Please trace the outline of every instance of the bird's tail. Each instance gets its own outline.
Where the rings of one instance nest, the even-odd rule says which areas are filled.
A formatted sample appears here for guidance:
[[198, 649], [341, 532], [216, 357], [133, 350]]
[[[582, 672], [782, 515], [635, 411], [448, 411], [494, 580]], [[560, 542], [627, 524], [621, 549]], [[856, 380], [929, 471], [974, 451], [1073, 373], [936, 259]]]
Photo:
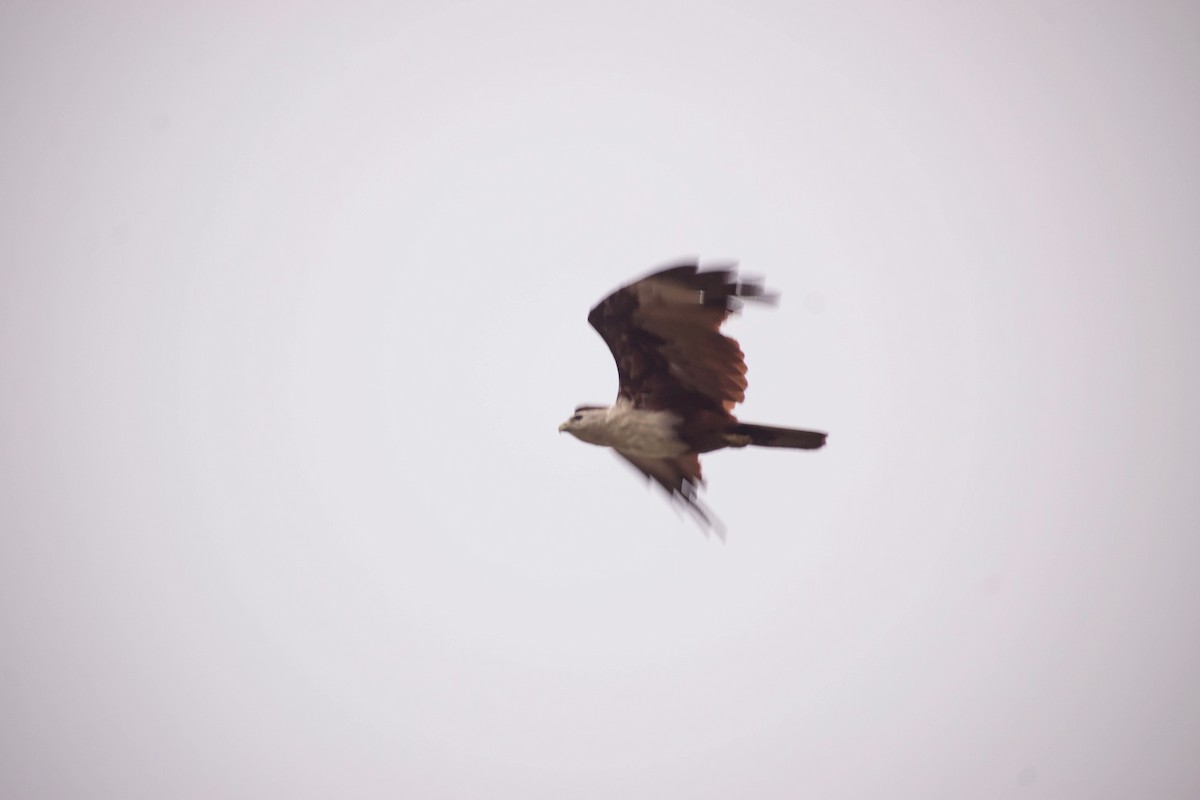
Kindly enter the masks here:
[[744, 423], [740, 423], [733, 429], [734, 433], [749, 436], [753, 445], [759, 446], [804, 449], [817, 449], [823, 447], [827, 437], [827, 433]]

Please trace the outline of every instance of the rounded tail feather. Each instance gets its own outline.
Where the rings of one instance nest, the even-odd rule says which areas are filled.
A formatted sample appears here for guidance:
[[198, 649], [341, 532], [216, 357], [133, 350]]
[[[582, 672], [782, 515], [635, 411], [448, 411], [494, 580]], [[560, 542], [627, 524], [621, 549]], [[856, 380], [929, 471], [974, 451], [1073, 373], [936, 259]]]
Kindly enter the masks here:
[[739, 423], [733, 432], [749, 436], [752, 444], [756, 446], [807, 449], [819, 449], [826, 444], [827, 433], [746, 423]]

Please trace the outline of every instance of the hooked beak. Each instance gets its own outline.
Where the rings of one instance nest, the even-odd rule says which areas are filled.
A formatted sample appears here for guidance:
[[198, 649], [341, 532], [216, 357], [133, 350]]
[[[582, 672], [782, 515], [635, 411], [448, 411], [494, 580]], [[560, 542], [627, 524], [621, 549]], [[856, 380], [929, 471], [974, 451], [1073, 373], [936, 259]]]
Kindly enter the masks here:
[[565, 431], [567, 426], [567, 425], [566, 421], [558, 426], [558, 430], [560, 433]]

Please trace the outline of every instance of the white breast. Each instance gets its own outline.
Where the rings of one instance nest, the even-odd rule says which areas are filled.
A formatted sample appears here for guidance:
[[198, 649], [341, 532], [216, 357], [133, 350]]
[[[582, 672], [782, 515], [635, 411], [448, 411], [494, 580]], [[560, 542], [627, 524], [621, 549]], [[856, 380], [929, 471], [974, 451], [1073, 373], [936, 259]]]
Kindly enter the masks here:
[[603, 443], [634, 456], [657, 458], [672, 458], [687, 453], [688, 447], [677, 437], [676, 428], [680, 421], [679, 417], [669, 411], [650, 411], [636, 409], [626, 402], [619, 402], [607, 411], [604, 439]]

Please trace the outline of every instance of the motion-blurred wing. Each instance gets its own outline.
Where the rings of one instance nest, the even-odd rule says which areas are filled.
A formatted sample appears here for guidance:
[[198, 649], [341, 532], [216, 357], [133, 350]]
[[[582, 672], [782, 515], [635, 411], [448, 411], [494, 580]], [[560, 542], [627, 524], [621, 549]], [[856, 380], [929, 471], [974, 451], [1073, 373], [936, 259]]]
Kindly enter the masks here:
[[660, 459], [636, 457], [617, 450], [618, 454], [649, 478], [656, 482], [666, 490], [673, 500], [683, 503], [702, 525], [706, 533], [710, 529], [714, 530], [720, 538], [724, 539], [724, 527], [699, 500], [698, 493], [703, 481], [698, 454], [690, 454], [675, 458], [664, 458]]
[[619, 396], [630, 400], [638, 409], [691, 411], [708, 410], [726, 414], [743, 399], [747, 384], [744, 356], [736, 341], [720, 333], [720, 327], [729, 314], [740, 310], [741, 300], [772, 301], [759, 281], [738, 281], [735, 265], [701, 271], [697, 262], [693, 261], [664, 269], [616, 290], [593, 308], [587, 318], [607, 344], [616, 361], [619, 378]]

